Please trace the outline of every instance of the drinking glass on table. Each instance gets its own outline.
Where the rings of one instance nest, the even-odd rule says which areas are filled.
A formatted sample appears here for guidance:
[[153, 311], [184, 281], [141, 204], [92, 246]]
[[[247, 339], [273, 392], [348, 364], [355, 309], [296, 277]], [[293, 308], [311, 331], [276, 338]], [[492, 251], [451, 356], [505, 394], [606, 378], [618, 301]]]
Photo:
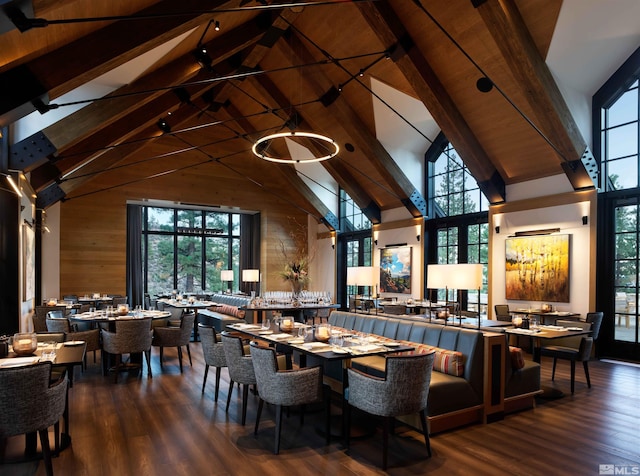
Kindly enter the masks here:
[[270, 318], [265, 315], [262, 320], [262, 329], [266, 330], [270, 329]]
[[89, 313], [92, 317], [93, 316], [96, 314], [96, 307], [90, 307], [89, 309]]
[[307, 326], [305, 325], [303, 325], [298, 328], [298, 337], [302, 338], [305, 340], [306, 340], [309, 333], [309, 330]]

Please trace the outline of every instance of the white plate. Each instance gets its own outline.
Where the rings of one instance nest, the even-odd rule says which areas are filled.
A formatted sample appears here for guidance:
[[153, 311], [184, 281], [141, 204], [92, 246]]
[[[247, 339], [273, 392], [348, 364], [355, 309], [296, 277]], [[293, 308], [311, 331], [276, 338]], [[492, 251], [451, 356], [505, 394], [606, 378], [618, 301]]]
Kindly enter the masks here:
[[348, 350], [341, 348], [337, 348], [335, 347], [331, 349], [333, 353], [340, 354], [347, 354], [348, 352]]
[[583, 331], [584, 329], [580, 327], [567, 327], [566, 329], [570, 331]]
[[289, 344], [302, 344], [305, 342], [303, 338], [295, 338], [288, 341]]
[[273, 334], [273, 331], [269, 330], [265, 330], [263, 331], [259, 331], [258, 334], [261, 335], [268, 335]]
[[397, 342], [383, 342], [382, 344], [386, 347], [399, 347], [401, 344]]
[[65, 347], [66, 346], [79, 346], [84, 344], [86, 342], [84, 341], [68, 341], [64, 342]]

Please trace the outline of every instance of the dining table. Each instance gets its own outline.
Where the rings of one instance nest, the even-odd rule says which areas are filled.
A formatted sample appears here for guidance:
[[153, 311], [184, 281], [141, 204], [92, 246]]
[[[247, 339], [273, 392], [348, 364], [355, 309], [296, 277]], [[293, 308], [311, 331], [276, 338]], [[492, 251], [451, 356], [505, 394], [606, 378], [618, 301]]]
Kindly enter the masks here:
[[[0, 359], [0, 368], [14, 367], [34, 364], [43, 360], [51, 360], [52, 364], [52, 368], [61, 368], [65, 370], [69, 380], [65, 402], [65, 408], [63, 414], [63, 426], [60, 438], [60, 450], [67, 448], [71, 443], [69, 408], [69, 389], [72, 387], [74, 370], [76, 366], [82, 366], [86, 351], [86, 343], [83, 341], [69, 341], [56, 343], [55, 342], [38, 342], [38, 346], [35, 352], [30, 356], [17, 356], [11, 348], [7, 358]], [[26, 434], [25, 447], [25, 455], [33, 455], [36, 453], [37, 441], [37, 432]]]
[[555, 324], [555, 321], [559, 319], [566, 320], [579, 320], [582, 314], [569, 311], [546, 311], [541, 309], [523, 308], [518, 308], [511, 312], [512, 315], [521, 314], [530, 317], [536, 317], [539, 325], [551, 325]]
[[[348, 386], [348, 371], [354, 358], [413, 351], [414, 347], [405, 343], [371, 334], [367, 334], [328, 326], [322, 326], [329, 331], [329, 341], [317, 341], [316, 334], [317, 327], [294, 321], [293, 329], [284, 331], [274, 322], [267, 328], [257, 324], [243, 323], [232, 324], [227, 327], [252, 338], [265, 341], [287, 355], [288, 366], [291, 353], [299, 354], [299, 367], [307, 367], [307, 357], [312, 356], [319, 359], [323, 364], [337, 361], [341, 363], [342, 369], [341, 404], [342, 409], [341, 436], [346, 435], [346, 418], [348, 402], [346, 398], [346, 390]], [[301, 333], [299, 329], [306, 329], [306, 333]]]
[[194, 326], [192, 336], [192, 342], [198, 342], [198, 310], [205, 309], [213, 306], [217, 306], [218, 304], [212, 301], [192, 299], [174, 299], [163, 298], [156, 300], [166, 306], [168, 306], [186, 311], [193, 311], [196, 317], [194, 321]]
[[305, 319], [304, 317], [305, 311], [315, 311], [331, 309], [338, 309], [341, 304], [333, 303], [300, 303], [296, 304], [289, 302], [280, 302], [278, 303], [264, 303], [261, 305], [250, 304], [239, 308], [247, 313], [252, 313], [251, 323], [256, 324], [261, 323], [267, 312], [277, 312], [283, 315], [292, 316], [296, 322], [303, 323]]
[[509, 327], [504, 329], [506, 334], [520, 336], [528, 336], [531, 342], [532, 358], [534, 362], [540, 363], [541, 359], [540, 350], [544, 342], [546, 342], [561, 338], [570, 337], [590, 335], [592, 331], [589, 329], [584, 329], [579, 327], [548, 325], [540, 325], [536, 327], [527, 329], [514, 327]]

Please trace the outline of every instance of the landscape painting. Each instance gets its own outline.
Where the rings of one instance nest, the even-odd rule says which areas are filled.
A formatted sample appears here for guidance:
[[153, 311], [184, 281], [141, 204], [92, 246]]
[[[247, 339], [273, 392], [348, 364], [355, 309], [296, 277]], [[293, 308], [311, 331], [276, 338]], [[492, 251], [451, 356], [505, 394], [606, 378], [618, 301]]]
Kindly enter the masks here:
[[380, 293], [390, 293], [411, 294], [411, 247], [401, 247], [385, 248], [380, 250]]
[[559, 302], [569, 302], [569, 243], [570, 235], [565, 234], [561, 235], [551, 235], [508, 238], [506, 242], [506, 299], [517, 300]]

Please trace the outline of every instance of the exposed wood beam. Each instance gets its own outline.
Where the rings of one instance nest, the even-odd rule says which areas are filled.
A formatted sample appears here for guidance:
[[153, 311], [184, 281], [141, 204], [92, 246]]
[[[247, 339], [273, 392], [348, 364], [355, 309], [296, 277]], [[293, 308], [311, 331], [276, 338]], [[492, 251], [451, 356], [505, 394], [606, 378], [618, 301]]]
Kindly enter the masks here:
[[[202, 72], [193, 55], [189, 54], [177, 59], [128, 85], [122, 87], [113, 93], [114, 98], [95, 102], [62, 120], [42, 130], [57, 148], [60, 153], [64, 154], [64, 149], [73, 145], [97, 130], [102, 129], [124, 116], [129, 116], [138, 108], [166, 92], [165, 88], [176, 86], [197, 76], [197, 80], [210, 78], [210, 73]], [[216, 51], [215, 63], [219, 63], [255, 43], [265, 33], [265, 26], [256, 21], [252, 20], [235, 28], [205, 45], [209, 51]], [[142, 91], [150, 91], [147, 95], [133, 94]]]
[[[50, 98], [56, 98], [172, 39], [206, 22], [211, 18], [210, 14], [200, 15], [195, 13], [191, 15], [168, 16], [160, 18], [115, 22], [67, 45], [37, 58], [27, 63], [28, 68], [45, 86]], [[201, 0], [182, 0], [178, 2], [159, 2], [136, 13], [153, 14], [177, 12], [201, 11], [236, 6], [233, 2], [217, 0], [213, 1]]]
[[[577, 166], [588, 177], [585, 167], [580, 160], [587, 149], [587, 145], [549, 69], [536, 46], [516, 5], [513, 0], [498, 0], [484, 3], [478, 7], [478, 11], [521, 89], [522, 93], [536, 116], [536, 125], [549, 141], [559, 155], [559, 159], [562, 163], [571, 162], [573, 170]], [[565, 169], [568, 177], [576, 172], [569, 172]]]
[[427, 60], [417, 47], [402, 22], [388, 2], [375, 2], [365, 5], [357, 5], [361, 13], [383, 44], [392, 50], [391, 57], [454, 147], [478, 182], [491, 203], [499, 203], [505, 201], [505, 186], [494, 165], [477, 138]]
[[[346, 133], [355, 140], [358, 146], [365, 154], [406, 208], [414, 216], [426, 216], [426, 202], [419, 191], [418, 192], [405, 174], [364, 122], [332, 84], [323, 72], [318, 71], [314, 78], [307, 76], [303, 77], [318, 95], [325, 98], [323, 102], [329, 114], [333, 116], [337, 125], [344, 128]], [[293, 32], [287, 37], [288, 55], [296, 58], [301, 63], [310, 63], [316, 60], [298, 35]], [[343, 125], [348, 124], [348, 131]]]

